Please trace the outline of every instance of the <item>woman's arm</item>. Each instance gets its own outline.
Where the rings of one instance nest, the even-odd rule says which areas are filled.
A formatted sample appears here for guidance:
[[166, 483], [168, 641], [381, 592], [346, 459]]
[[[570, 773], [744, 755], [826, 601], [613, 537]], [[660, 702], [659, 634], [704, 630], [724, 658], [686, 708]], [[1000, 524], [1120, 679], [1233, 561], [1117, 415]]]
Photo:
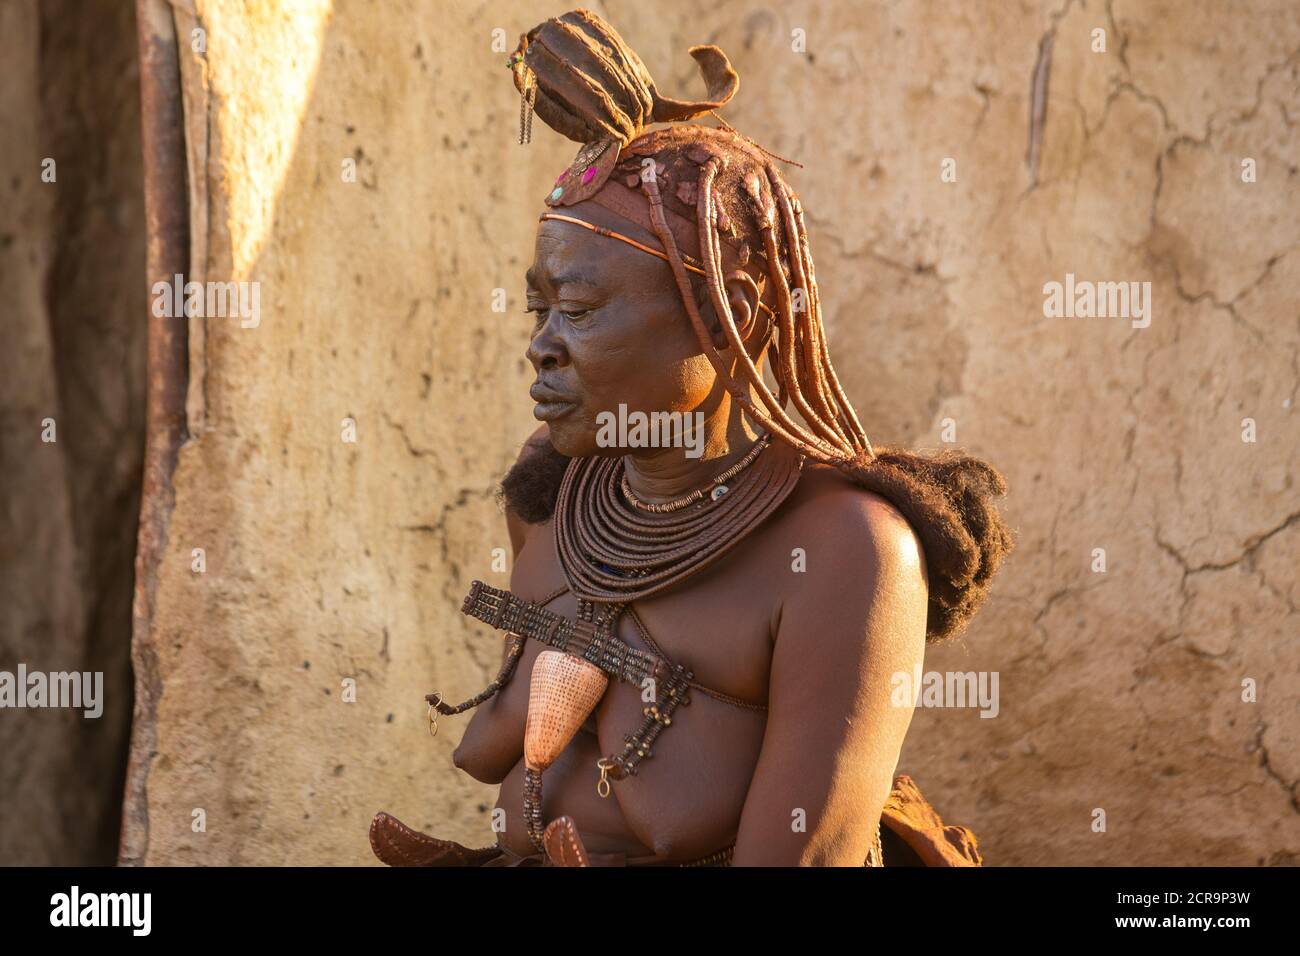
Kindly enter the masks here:
[[757, 767], [743, 808], [733, 865], [862, 865], [874, 838], [913, 709], [913, 701], [898, 707], [891, 702], [892, 678], [896, 672], [912, 673], [923, 661], [927, 611], [925, 564], [919, 541], [903, 517], [884, 498], [855, 492], [809, 520], [806, 569], [781, 607], [770, 680], [768, 721]]
[[[491, 784], [501, 783], [523, 755], [523, 738], [526, 715], [505, 701], [502, 692], [475, 708], [459, 744], [453, 754], [453, 763], [479, 781]], [[531, 533], [537, 526], [528, 524], [507, 506], [505, 512], [507, 529], [511, 542], [513, 558], [517, 558]], [[542, 425], [525, 442], [516, 464], [535, 452], [544, 443], [549, 442], [548, 426]], [[516, 676], [530, 672], [531, 655], [526, 652], [516, 670]], [[507, 634], [503, 648], [503, 662], [513, 639]]]

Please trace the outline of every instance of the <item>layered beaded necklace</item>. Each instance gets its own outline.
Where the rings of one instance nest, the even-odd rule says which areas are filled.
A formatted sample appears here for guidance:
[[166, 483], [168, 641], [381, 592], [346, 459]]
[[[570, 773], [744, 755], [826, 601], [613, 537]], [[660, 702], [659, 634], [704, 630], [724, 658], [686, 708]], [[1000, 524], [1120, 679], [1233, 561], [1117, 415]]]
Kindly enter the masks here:
[[627, 603], [656, 594], [675, 585], [722, 557], [784, 502], [797, 483], [804, 458], [799, 452], [765, 434], [742, 459], [697, 491], [673, 502], [649, 503], [638, 500], [627, 484], [623, 458], [588, 457], [572, 459], [561, 484], [555, 510], [555, 540], [557, 556], [574, 595], [599, 603]]
[[769, 434], [764, 434], [746, 454], [743, 458], [715, 478], [707, 485], [673, 501], [662, 503], [651, 503], [642, 501], [633, 492], [628, 481], [625, 469], [620, 484], [624, 498], [636, 508], [654, 513], [670, 513], [702, 501], [707, 493], [714, 502], [728, 492], [729, 488], [725, 483], [734, 477], [754, 461], [771, 439]]

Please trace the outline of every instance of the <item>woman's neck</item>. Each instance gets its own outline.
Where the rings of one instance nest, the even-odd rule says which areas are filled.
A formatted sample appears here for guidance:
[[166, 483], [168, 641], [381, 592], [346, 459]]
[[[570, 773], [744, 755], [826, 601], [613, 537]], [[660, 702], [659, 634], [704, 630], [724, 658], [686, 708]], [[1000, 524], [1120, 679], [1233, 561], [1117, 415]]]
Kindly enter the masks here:
[[[746, 420], [738, 407], [727, 401], [727, 407], [718, 409], [719, 414], [704, 417], [704, 438], [700, 454], [696, 457], [687, 456], [692, 447], [639, 448], [623, 457], [628, 486], [640, 500], [650, 503], [660, 503], [677, 499], [707, 485], [718, 475], [741, 459], [753, 446], [759, 435]], [[701, 448], [697, 439], [693, 446]]]

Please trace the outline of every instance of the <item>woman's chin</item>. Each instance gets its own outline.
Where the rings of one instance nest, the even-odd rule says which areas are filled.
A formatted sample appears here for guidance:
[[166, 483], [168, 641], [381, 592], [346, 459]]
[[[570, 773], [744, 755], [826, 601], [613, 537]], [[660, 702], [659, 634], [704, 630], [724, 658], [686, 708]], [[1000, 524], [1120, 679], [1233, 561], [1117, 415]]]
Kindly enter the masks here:
[[548, 421], [548, 428], [551, 445], [559, 453], [568, 457], [588, 457], [597, 452], [595, 433], [593, 429], [584, 427], [582, 423], [564, 419]]
[[598, 443], [596, 429], [589, 424], [578, 421], [559, 420], [549, 422], [550, 441], [553, 448], [561, 454], [571, 458], [579, 458], [603, 456], [617, 456], [623, 453], [620, 449], [603, 447]]

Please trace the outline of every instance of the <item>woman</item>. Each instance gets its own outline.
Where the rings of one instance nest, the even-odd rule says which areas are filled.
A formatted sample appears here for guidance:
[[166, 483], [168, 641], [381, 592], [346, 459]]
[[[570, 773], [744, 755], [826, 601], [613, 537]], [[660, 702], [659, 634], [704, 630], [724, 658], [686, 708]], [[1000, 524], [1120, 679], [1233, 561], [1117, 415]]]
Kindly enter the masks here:
[[[893, 675], [920, 670], [925, 643], [949, 638], [964, 626], [979, 604], [1012, 538], [990, 501], [1005, 490], [1000, 474], [982, 461], [953, 453], [930, 457], [872, 447], [830, 364], [801, 206], [770, 155], [733, 130], [683, 123], [727, 103], [739, 79], [717, 47], [691, 48], [708, 85], [708, 100], [690, 103], [661, 96], [639, 59], [604, 21], [581, 9], [546, 22], [523, 37], [510, 63], [521, 98], [521, 141], [530, 136], [532, 112], [583, 147], [546, 198], [527, 279], [534, 413], [543, 423], [502, 485], [515, 560], [509, 593], [474, 583], [465, 612], [508, 632], [502, 671], [485, 692], [456, 707], [431, 694], [431, 715], [477, 709], [454, 756], [456, 766], [499, 789], [506, 822], [497, 846], [475, 851], [411, 831], [383, 813], [370, 834], [379, 858], [394, 864], [564, 865], [970, 865], [981, 861], [969, 830], [945, 826], [895, 764], [913, 711], [892, 698]], [[649, 122], [678, 123], [645, 133]]]

